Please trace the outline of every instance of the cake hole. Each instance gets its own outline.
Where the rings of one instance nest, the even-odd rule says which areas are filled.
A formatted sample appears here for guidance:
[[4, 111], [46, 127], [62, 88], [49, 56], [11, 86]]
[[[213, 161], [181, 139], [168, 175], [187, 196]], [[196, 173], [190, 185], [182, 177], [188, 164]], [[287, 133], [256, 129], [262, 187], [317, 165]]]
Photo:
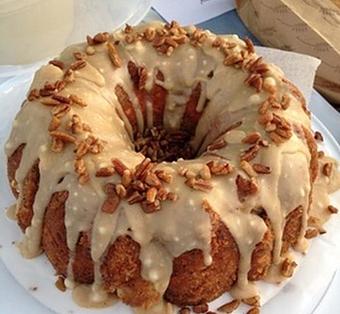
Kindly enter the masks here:
[[175, 161], [181, 158], [186, 159], [191, 159], [195, 157], [195, 153], [194, 149], [190, 146], [190, 141], [193, 137], [188, 132], [180, 130], [168, 130], [164, 128], [159, 127], [147, 128], [143, 133], [137, 133], [134, 141], [135, 151], [142, 153], [146, 157], [150, 158], [154, 162], [160, 162], [165, 161], [170, 162]]

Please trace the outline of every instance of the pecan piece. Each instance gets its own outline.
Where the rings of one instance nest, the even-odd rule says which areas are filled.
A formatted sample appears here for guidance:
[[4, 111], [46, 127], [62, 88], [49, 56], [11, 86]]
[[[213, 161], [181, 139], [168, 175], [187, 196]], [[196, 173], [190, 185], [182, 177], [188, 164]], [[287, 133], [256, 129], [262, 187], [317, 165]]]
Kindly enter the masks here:
[[242, 143], [251, 144], [256, 144], [261, 138], [261, 134], [258, 132], [254, 132], [250, 133], [245, 137], [242, 139]]
[[109, 57], [112, 63], [115, 67], [121, 67], [122, 65], [122, 61], [115, 46], [115, 45], [110, 42], [110, 43], [107, 44]]
[[114, 168], [113, 166], [110, 166], [106, 167], [102, 167], [97, 170], [95, 176], [98, 177], [107, 177], [112, 176], [115, 172]]
[[112, 159], [112, 161], [114, 168], [120, 176], [123, 176], [124, 172], [127, 168], [124, 164], [124, 163], [117, 159]]
[[65, 143], [74, 143], [76, 140], [77, 139], [73, 136], [62, 131], [50, 131], [50, 135], [64, 142]]
[[281, 269], [281, 273], [283, 276], [288, 278], [292, 276], [297, 265], [296, 262], [291, 260], [292, 259], [287, 258], [282, 262]]
[[236, 310], [239, 306], [240, 305], [240, 301], [236, 299], [224, 304], [217, 309], [219, 311], [223, 313], [231, 313]]
[[256, 163], [252, 165], [253, 168], [257, 173], [262, 174], [270, 174], [271, 172], [271, 168], [268, 166], [267, 166], [260, 164]]
[[330, 163], [325, 163], [322, 169], [322, 172], [325, 176], [330, 177], [332, 172], [333, 164], [329, 162]]
[[120, 199], [116, 192], [115, 185], [111, 183], [109, 183], [105, 185], [104, 189], [107, 195], [107, 197], [104, 202], [101, 208], [102, 211], [109, 214], [113, 214], [116, 210], [120, 202]]
[[257, 193], [258, 189], [254, 179], [252, 178], [249, 180], [244, 178], [240, 175], [237, 175], [236, 182], [238, 198], [239, 198], [240, 202], [244, 202], [246, 197], [254, 194]]
[[335, 214], [338, 213], [338, 209], [332, 205], [329, 205], [327, 208], [327, 209], [331, 214]]
[[260, 146], [256, 144], [250, 147], [246, 150], [242, 152], [240, 157], [242, 161], [243, 160], [248, 161], [248, 162], [256, 157], [258, 152], [260, 148]]

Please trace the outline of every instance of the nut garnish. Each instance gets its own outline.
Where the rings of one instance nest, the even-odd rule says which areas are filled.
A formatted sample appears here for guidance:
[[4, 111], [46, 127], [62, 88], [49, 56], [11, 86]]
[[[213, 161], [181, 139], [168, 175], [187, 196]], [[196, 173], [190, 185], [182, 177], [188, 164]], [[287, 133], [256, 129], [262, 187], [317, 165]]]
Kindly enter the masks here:
[[50, 135], [60, 140], [65, 143], [74, 143], [76, 140], [77, 139], [73, 136], [62, 131], [50, 131]]
[[108, 49], [108, 53], [111, 61], [114, 66], [117, 67], [121, 67], [122, 65], [122, 61], [115, 46], [115, 45], [110, 42], [107, 45]]
[[319, 231], [318, 229], [314, 229], [310, 228], [312, 229], [307, 229], [305, 234], [305, 238], [307, 239], [311, 239], [317, 237], [319, 235]]
[[53, 59], [55, 60], [51, 60], [50, 59], [49, 64], [51, 64], [61, 69], [62, 70], [63, 70], [65, 66], [63, 62], [61, 60]]
[[282, 263], [281, 268], [281, 272], [282, 276], [287, 277], [287, 278], [292, 277], [293, 274], [295, 269], [297, 266], [296, 262], [288, 258], [286, 258]]
[[329, 162], [327, 163], [325, 163], [322, 169], [322, 172], [325, 176], [330, 177], [332, 173], [333, 164]]
[[258, 152], [260, 148], [260, 146], [256, 144], [250, 147], [246, 150], [242, 152], [240, 156], [241, 160], [250, 161], [256, 157]]
[[332, 205], [329, 205], [327, 208], [327, 209], [331, 214], [335, 214], [338, 213], [338, 209]]
[[211, 151], [216, 150], [223, 148], [227, 146], [227, 142], [223, 139], [225, 138], [219, 138], [217, 139], [211, 144], [207, 146], [207, 151]]
[[260, 306], [260, 296], [257, 295], [249, 298], [242, 299], [242, 302], [248, 305], [253, 306]]
[[246, 314], [260, 314], [260, 309], [257, 307], [252, 307], [252, 308], [248, 310]]
[[179, 310], [179, 314], [190, 314], [191, 313], [189, 308], [187, 307], [183, 307], [185, 308], [182, 308]]
[[261, 134], [258, 132], [254, 132], [250, 133], [245, 137], [242, 139], [242, 143], [251, 144], [256, 144], [261, 138]]
[[120, 202], [120, 199], [116, 192], [115, 185], [110, 183], [107, 183], [104, 188], [105, 192], [107, 195], [107, 197], [103, 204], [101, 208], [102, 211], [109, 214], [113, 214], [116, 210]]
[[81, 107], [86, 107], [87, 105], [83, 99], [76, 95], [72, 94], [69, 97], [69, 99], [73, 105], [74, 104], [79, 105]]
[[240, 202], [244, 202], [246, 197], [254, 194], [258, 191], [257, 183], [256, 185], [254, 178], [252, 178], [249, 180], [244, 178], [240, 175], [237, 175], [236, 182], [238, 198], [239, 198]]
[[196, 190], [202, 191], [205, 192], [209, 192], [213, 187], [211, 181], [202, 179], [203, 178], [190, 178], [185, 181], [185, 183], [186, 185]]
[[323, 138], [322, 134], [318, 131], [317, 130], [314, 134], [314, 139], [318, 141], [323, 142]]
[[251, 164], [245, 160], [242, 160], [240, 163], [241, 169], [250, 177], [256, 177], [257, 175], [257, 173], [253, 168]]
[[211, 174], [216, 175], [227, 175], [231, 173], [234, 169], [232, 165], [226, 162], [222, 161], [213, 160], [213, 161], [208, 162], [207, 165], [209, 167]]
[[204, 303], [205, 304], [201, 304], [193, 306], [192, 309], [194, 313], [206, 313], [209, 309], [209, 308], [208, 304]]
[[223, 313], [231, 313], [236, 310], [239, 306], [240, 305], [240, 301], [236, 299], [224, 304], [217, 309], [219, 311]]
[[107, 167], [103, 167], [98, 169], [96, 172], [95, 176], [98, 177], [107, 177], [112, 176], [115, 172], [114, 168], [113, 166], [109, 166]]
[[66, 290], [65, 281], [64, 283], [64, 278], [62, 276], [58, 276], [57, 281], [56, 279], [55, 285], [57, 288], [59, 290], [63, 292], [67, 291]]
[[270, 174], [271, 172], [271, 168], [268, 166], [267, 166], [260, 164], [256, 163], [252, 165], [253, 168], [257, 173], [262, 174]]

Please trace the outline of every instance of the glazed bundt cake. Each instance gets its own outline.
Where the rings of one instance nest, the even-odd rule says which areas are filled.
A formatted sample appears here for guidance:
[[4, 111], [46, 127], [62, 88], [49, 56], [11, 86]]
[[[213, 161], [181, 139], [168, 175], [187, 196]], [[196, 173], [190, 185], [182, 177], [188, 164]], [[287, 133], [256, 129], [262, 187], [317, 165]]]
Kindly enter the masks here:
[[106, 305], [114, 295], [133, 307], [150, 308], [164, 299], [179, 306], [201, 306], [228, 291], [236, 300], [257, 300], [259, 295], [254, 281], [265, 280], [279, 282], [293, 274], [296, 264], [289, 254], [290, 249], [306, 252], [308, 239], [323, 232], [322, 225], [337, 208], [329, 204], [328, 194], [336, 190], [339, 184], [336, 162], [318, 151], [309, 113], [302, 95], [296, 87], [285, 78], [280, 70], [257, 56], [250, 40], [241, 40], [235, 35], [221, 37], [194, 27], [184, 28], [174, 22], [170, 24], [151, 23], [113, 33], [100, 33], [93, 37], [87, 36], [87, 43], [72, 46], [37, 72], [26, 100], [16, 118], [6, 148], [8, 159], [8, 175], [13, 194], [17, 197], [16, 219], [25, 236], [18, 246], [25, 257], [32, 258], [44, 252], [68, 288], [74, 288], [74, 296], [88, 292], [86, 299], [93, 306]]

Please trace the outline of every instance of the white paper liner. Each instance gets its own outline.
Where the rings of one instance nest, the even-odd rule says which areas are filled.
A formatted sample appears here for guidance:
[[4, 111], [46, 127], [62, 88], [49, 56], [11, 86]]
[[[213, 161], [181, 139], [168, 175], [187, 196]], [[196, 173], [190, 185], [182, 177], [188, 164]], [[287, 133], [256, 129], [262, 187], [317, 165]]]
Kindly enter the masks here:
[[[340, 256], [340, 216], [335, 216], [326, 225], [327, 233], [321, 237], [311, 241], [312, 245], [309, 253], [304, 257], [296, 253], [296, 260], [299, 265], [297, 272], [293, 278], [279, 285], [268, 284], [261, 282], [257, 283], [261, 292], [261, 302], [265, 305], [260, 312], [265, 314], [296, 313], [310, 313], [320, 300], [312, 298], [320, 292], [320, 289], [325, 289], [336, 269]], [[79, 313], [93, 313], [93, 311], [81, 308], [74, 304], [69, 293], [60, 293], [54, 286], [53, 272], [46, 258], [42, 256], [34, 260], [26, 260], [22, 258], [11, 242], [20, 238], [20, 232], [14, 222], [8, 221], [3, 211], [0, 215], [0, 244], [4, 247], [0, 248], [0, 255], [7, 268], [17, 280], [27, 289], [31, 286], [38, 286], [38, 290], [30, 293], [42, 303], [56, 312], [63, 313], [72, 310], [74, 314]], [[295, 53], [285, 52], [270, 48], [256, 47], [257, 53], [263, 56], [266, 61], [274, 63], [283, 70], [287, 78], [300, 88], [308, 102], [311, 94], [315, 71], [320, 62], [315, 58]], [[4, 146], [4, 142], [8, 135], [11, 123], [29, 85], [30, 81], [27, 72], [23, 77], [12, 80], [10, 87], [7, 83], [0, 89], [0, 109], [3, 113], [0, 118], [0, 147]], [[3, 149], [1, 149], [0, 178], [0, 209], [9, 206], [14, 200], [8, 187]], [[325, 135], [324, 150], [340, 161], [340, 149], [336, 142], [321, 123], [317, 119], [313, 125]], [[101, 314], [114, 312], [121, 313], [131, 313], [130, 309], [122, 304], [118, 304], [113, 307], [95, 311]], [[225, 295], [211, 303], [211, 310], [227, 301], [229, 297]], [[340, 206], [340, 191], [332, 197], [334, 206]], [[242, 305], [235, 313], [245, 313], [249, 307]]]

